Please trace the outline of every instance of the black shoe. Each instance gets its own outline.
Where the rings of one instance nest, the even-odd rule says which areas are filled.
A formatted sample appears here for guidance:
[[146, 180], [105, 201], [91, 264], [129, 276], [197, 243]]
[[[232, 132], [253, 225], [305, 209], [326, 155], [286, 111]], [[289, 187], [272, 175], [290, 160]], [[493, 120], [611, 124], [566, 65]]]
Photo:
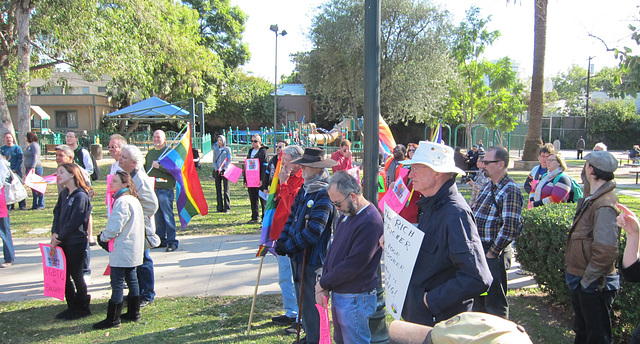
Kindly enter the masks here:
[[296, 318], [292, 318], [285, 315], [280, 315], [282, 316], [273, 317], [271, 318], [273, 323], [280, 325], [288, 325], [295, 324], [296, 322]]
[[166, 252], [172, 252], [176, 250], [177, 250], [178, 246], [174, 244], [168, 244], [167, 249], [166, 247]]
[[128, 297], [127, 304], [127, 313], [121, 314], [121, 320], [126, 322], [127, 321], [139, 322], [140, 318], [140, 314], [141, 298], [138, 294], [138, 296], [134, 296]]
[[143, 308], [147, 306], [154, 301], [152, 300], [142, 300], [140, 303], [140, 308]]
[[[289, 327], [287, 327], [284, 331], [286, 335], [296, 335], [297, 333], [297, 324], [294, 324]], [[304, 334], [304, 330], [301, 325], [300, 330], [301, 335], [303, 332]]]
[[64, 320], [74, 320], [82, 318], [91, 315], [90, 307], [91, 295], [84, 296], [75, 296], [75, 307], [65, 316]]
[[257, 224], [259, 223], [257, 219], [255, 220], [251, 220], [245, 223], [248, 224]]
[[123, 304], [119, 303], [117, 304], [109, 301], [108, 306], [107, 317], [106, 319], [95, 324], [93, 326], [94, 329], [103, 329], [115, 327], [120, 327], [121, 321], [121, 313]]
[[[306, 337], [306, 336], [302, 338], [300, 338], [299, 344], [307, 344]], [[298, 341], [296, 340], [294, 340], [293, 344], [298, 344]]]

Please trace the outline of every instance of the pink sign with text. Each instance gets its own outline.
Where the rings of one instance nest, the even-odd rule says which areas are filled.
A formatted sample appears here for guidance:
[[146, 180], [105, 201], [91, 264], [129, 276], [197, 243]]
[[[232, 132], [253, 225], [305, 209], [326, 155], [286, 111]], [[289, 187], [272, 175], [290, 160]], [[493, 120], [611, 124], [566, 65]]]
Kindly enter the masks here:
[[316, 303], [316, 307], [318, 311], [319, 315], [320, 331], [320, 339], [319, 344], [332, 344], [331, 338], [331, 334], [330, 323], [328, 313], [328, 309], [327, 300], [326, 296], [324, 296], [324, 301], [326, 308], [321, 305]]
[[44, 296], [53, 297], [64, 301], [66, 279], [66, 258], [64, 253], [60, 247], [56, 247], [55, 251], [51, 251], [50, 245], [41, 243], [39, 246], [41, 251], [43, 262], [44, 286]]
[[25, 176], [24, 184], [30, 188], [41, 193], [46, 193], [47, 183], [44, 179], [44, 178], [36, 174], [35, 173], [33, 169], [31, 169], [28, 173], [26, 177]]
[[223, 176], [227, 179], [233, 183], [237, 183], [238, 180], [242, 173], [242, 169], [236, 167], [233, 163], [229, 164]]
[[259, 159], [245, 159], [245, 175], [246, 179], [247, 187], [260, 187], [260, 170]]
[[378, 203], [378, 207], [383, 211], [385, 203], [396, 213], [400, 213], [409, 198], [410, 192], [400, 176], [389, 189]]

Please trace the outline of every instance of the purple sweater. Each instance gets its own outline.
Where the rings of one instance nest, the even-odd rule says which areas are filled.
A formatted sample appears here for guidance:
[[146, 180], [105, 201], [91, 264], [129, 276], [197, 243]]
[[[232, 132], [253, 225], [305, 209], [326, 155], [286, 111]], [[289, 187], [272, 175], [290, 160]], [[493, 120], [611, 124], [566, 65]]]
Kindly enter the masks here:
[[361, 293], [370, 291], [378, 285], [378, 278], [377, 271], [380, 261], [382, 250], [379, 244], [379, 239], [383, 233], [383, 222], [380, 214], [374, 205], [370, 204], [354, 217], [341, 216], [334, 232], [334, 237], [324, 264], [320, 285], [325, 289], [340, 293]]

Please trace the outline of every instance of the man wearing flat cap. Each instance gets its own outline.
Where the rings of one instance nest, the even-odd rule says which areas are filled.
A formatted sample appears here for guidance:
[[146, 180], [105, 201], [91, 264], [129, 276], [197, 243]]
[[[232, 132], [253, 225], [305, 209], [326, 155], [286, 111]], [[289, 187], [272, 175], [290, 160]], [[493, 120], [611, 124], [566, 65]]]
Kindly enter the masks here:
[[320, 338], [319, 314], [315, 306], [315, 286], [317, 279], [317, 271], [321, 271], [331, 233], [331, 226], [333, 219], [333, 205], [328, 194], [329, 176], [327, 169], [337, 164], [335, 160], [325, 158], [325, 150], [317, 147], [309, 147], [305, 149], [302, 157], [290, 162], [301, 166], [304, 183], [295, 198], [289, 217], [275, 246], [275, 252], [279, 255], [288, 255], [291, 259], [291, 264], [297, 298], [302, 301], [298, 303], [299, 313], [306, 336], [300, 343], [318, 343]]
[[584, 169], [587, 182], [590, 186], [591, 194], [578, 202], [575, 218], [569, 233], [565, 255], [567, 284], [571, 290], [574, 319], [573, 329], [576, 335], [575, 343], [611, 343], [611, 308], [620, 285], [616, 267], [619, 251], [620, 230], [615, 220], [619, 212], [617, 207], [618, 199], [615, 192], [616, 184], [613, 173], [617, 168], [618, 162], [611, 153], [604, 151], [596, 151], [587, 155]]
[[425, 233], [409, 284], [401, 316], [407, 321], [428, 326], [432, 326], [457, 314], [472, 310], [473, 299], [488, 290], [492, 280], [472, 213], [469, 206], [456, 187], [455, 178], [457, 174], [464, 175], [464, 171], [455, 166], [453, 149], [443, 144], [421, 141], [411, 160], [403, 160], [401, 164], [411, 166], [409, 177], [413, 179], [414, 189], [422, 194], [423, 198], [417, 203], [422, 213], [417, 227]]

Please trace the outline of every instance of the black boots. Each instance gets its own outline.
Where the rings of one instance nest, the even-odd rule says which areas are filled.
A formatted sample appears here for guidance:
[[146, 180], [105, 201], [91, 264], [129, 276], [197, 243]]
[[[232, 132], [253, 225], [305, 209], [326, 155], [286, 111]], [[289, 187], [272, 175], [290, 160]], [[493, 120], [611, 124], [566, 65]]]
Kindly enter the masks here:
[[121, 315], [121, 319], [124, 321], [132, 321], [136, 322], [140, 320], [140, 312], [141, 296], [129, 296], [127, 299], [127, 313]]
[[55, 315], [55, 319], [75, 320], [87, 316], [91, 314], [90, 309], [90, 304], [91, 296], [89, 295], [83, 296], [78, 295], [66, 299], [68, 307], [69, 308]]
[[115, 327], [120, 327], [120, 321], [123, 304], [121, 303], [114, 303], [110, 300], [108, 304], [107, 318], [104, 320], [93, 325], [93, 329], [103, 329]]

